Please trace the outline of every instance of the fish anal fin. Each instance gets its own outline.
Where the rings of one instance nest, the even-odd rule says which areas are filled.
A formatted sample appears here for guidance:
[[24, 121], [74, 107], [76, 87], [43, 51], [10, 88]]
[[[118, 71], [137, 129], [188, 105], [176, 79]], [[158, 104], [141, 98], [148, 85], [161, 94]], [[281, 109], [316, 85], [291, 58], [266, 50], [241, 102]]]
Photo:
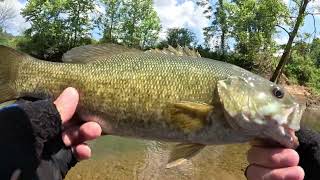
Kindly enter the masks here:
[[200, 144], [184, 143], [180, 143], [182, 144], [177, 144], [171, 152], [170, 155], [166, 168], [171, 168], [179, 165], [185, 162], [200, 152], [206, 145]]

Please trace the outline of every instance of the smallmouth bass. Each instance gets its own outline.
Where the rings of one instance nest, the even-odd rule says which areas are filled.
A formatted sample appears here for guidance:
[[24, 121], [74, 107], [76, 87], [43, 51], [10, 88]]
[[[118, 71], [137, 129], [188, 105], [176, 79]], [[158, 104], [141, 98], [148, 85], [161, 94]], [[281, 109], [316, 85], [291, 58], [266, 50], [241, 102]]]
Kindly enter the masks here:
[[72, 49], [64, 55], [64, 63], [46, 62], [4, 46], [0, 46], [0, 103], [22, 97], [46, 98], [51, 97], [55, 98], [66, 88], [71, 86], [77, 89], [80, 95], [80, 100], [77, 111], [82, 119], [95, 121], [101, 125], [104, 133], [121, 136], [177, 142], [182, 142], [173, 151], [170, 158], [168, 167], [175, 166], [185, 159], [191, 158], [207, 145], [241, 143], [259, 139], [275, 142], [285, 147], [294, 148], [298, 146], [298, 141], [294, 133], [299, 129], [303, 108], [281, 87], [259, 76], [234, 65], [201, 57], [193, 51], [181, 48], [177, 49], [170, 47], [164, 50], [153, 50], [145, 52], [123, 48], [115, 45], [90, 45]]

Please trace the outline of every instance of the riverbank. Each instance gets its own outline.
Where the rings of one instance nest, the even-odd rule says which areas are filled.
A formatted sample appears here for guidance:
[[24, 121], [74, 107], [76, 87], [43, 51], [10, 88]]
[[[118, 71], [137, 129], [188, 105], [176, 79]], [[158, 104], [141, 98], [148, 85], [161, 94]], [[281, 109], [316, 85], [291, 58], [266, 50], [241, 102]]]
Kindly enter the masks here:
[[284, 85], [284, 88], [292, 95], [297, 99], [300, 104], [304, 104], [309, 108], [313, 109], [316, 108], [320, 109], [320, 96], [315, 95], [308, 87], [296, 85]]
[[300, 104], [306, 105], [306, 109], [304, 113], [303, 114], [301, 121], [301, 126], [305, 126], [317, 131], [320, 132], [320, 97], [313, 94], [311, 90], [306, 87], [302, 86], [294, 85], [284, 85], [285, 89], [291, 94], [295, 97]]

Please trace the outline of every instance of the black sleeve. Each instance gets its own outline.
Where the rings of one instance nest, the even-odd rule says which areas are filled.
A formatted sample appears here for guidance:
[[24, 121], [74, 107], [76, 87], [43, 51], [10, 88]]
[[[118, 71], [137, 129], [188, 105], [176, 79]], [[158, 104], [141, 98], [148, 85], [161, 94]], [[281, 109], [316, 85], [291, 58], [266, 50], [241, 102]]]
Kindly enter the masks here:
[[[14, 174], [18, 174], [19, 179], [51, 179], [51, 178], [48, 174], [53, 173], [58, 178], [52, 178], [53, 179], [60, 179], [64, 176], [69, 168], [76, 163], [69, 164], [64, 160], [74, 159], [70, 149], [66, 148], [63, 143], [61, 137], [61, 121], [60, 116], [54, 104], [48, 100], [40, 100], [42, 101], [31, 102], [27, 102], [17, 105], [12, 105], [6, 108], [0, 109], [0, 161], [0, 175], [1, 179], [9, 179]], [[51, 167], [56, 166], [55, 169]]]
[[320, 175], [320, 134], [310, 129], [305, 128], [301, 128], [301, 130], [300, 130], [296, 133], [299, 140], [300, 145], [299, 146], [296, 150], [298, 153], [300, 157], [299, 166], [300, 166], [304, 169], [305, 173], [305, 180], [312, 180], [319, 179]]

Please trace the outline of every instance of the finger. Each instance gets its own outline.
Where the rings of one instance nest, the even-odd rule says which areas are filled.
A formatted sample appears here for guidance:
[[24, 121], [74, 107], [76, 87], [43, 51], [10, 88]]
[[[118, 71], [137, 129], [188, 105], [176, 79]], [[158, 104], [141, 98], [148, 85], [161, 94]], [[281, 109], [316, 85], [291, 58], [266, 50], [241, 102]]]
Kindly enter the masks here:
[[76, 145], [82, 143], [86, 141], [95, 139], [100, 136], [101, 136], [102, 129], [101, 129], [100, 125], [94, 122], [88, 122], [78, 127], [76, 127], [70, 128], [64, 132], [63, 132], [62, 136], [63, 142], [64, 142], [66, 146]]
[[86, 144], [81, 144], [77, 145], [73, 147], [73, 151], [77, 160], [81, 161], [82, 160], [89, 159], [91, 156], [91, 151], [90, 147]]
[[249, 163], [251, 164], [255, 164], [268, 168], [280, 168], [293, 166], [297, 166], [299, 162], [299, 156], [297, 152], [292, 149], [276, 148], [269, 148], [253, 147], [248, 151], [248, 154], [247, 158]]
[[253, 165], [249, 167], [246, 174], [248, 180], [303, 180], [304, 176], [304, 172], [303, 170], [300, 166], [286, 167], [288, 168], [272, 169], [266, 168], [259, 166], [255, 166]]
[[70, 87], [66, 89], [62, 92], [62, 93], [54, 102], [55, 106], [56, 104], [57, 109], [60, 114], [62, 121], [63, 124], [70, 120], [73, 115], [75, 112], [79, 99], [79, 95], [76, 89], [71, 87]]

